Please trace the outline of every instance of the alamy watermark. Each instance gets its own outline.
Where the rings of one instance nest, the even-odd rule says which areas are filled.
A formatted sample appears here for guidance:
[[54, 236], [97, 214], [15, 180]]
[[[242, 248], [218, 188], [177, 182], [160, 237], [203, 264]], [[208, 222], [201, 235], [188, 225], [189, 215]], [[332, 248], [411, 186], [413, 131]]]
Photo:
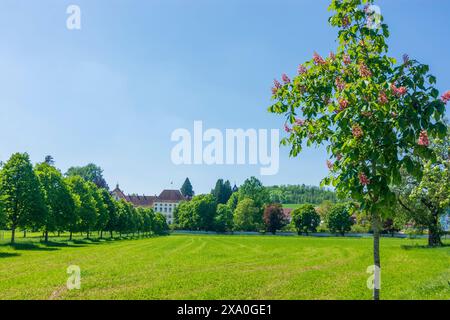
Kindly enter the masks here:
[[274, 175], [278, 173], [279, 167], [279, 154], [280, 134], [278, 129], [245, 129], [226, 129], [225, 132], [215, 128], [210, 128], [204, 131], [202, 121], [194, 121], [193, 132], [184, 128], [179, 128], [173, 131], [171, 135], [171, 141], [178, 143], [172, 148], [171, 155], [171, 160], [176, 165], [243, 165], [247, 164], [252, 165], [260, 165], [260, 175]]
[[379, 6], [375, 5], [370, 5], [365, 8], [365, 12], [367, 15], [367, 27], [371, 29], [379, 29], [381, 26], [382, 18], [381, 9]]
[[81, 28], [81, 10], [79, 6], [77, 5], [69, 5], [66, 10], [66, 13], [69, 15], [66, 21], [66, 26], [68, 30], [80, 30]]
[[78, 291], [81, 287], [81, 270], [79, 266], [75, 265], [71, 265], [68, 267], [66, 272], [70, 275], [67, 280], [66, 285], [68, 290], [72, 290], [77, 289]]
[[367, 267], [366, 272], [370, 274], [371, 274], [367, 280], [367, 288], [371, 290], [376, 289], [381, 289], [381, 268], [375, 265], [370, 265], [372, 266]]

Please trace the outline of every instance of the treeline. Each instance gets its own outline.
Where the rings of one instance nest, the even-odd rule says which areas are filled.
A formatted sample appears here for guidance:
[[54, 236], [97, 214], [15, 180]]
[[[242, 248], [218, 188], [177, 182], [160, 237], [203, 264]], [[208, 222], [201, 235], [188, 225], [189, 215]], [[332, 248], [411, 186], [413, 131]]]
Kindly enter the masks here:
[[288, 223], [288, 217], [284, 215], [281, 205], [270, 205], [270, 201], [268, 189], [255, 177], [251, 177], [244, 182], [239, 188], [232, 188], [230, 183], [221, 179], [218, 180], [215, 187], [210, 194], [206, 194], [194, 196], [190, 201], [183, 202], [175, 209], [174, 216], [174, 223], [172, 227], [176, 229], [226, 232], [235, 230], [238, 231], [249, 231], [278, 230]]
[[54, 232], [69, 232], [71, 241], [73, 233], [78, 232], [84, 233], [89, 239], [91, 232], [99, 232], [102, 238], [105, 231], [112, 237], [114, 232], [121, 234], [136, 234], [144, 236], [167, 233], [168, 227], [165, 217], [159, 213], [155, 213], [153, 209], [135, 208], [128, 202], [113, 199], [102, 176], [102, 170], [93, 164], [83, 167], [70, 168], [64, 176], [54, 165], [53, 159], [49, 156], [44, 161], [33, 166], [27, 153], [14, 153], [7, 162], [1, 165], [0, 174], [0, 225], [12, 231], [11, 244], [15, 241], [16, 229], [38, 231], [42, 231], [47, 242], [49, 233]]
[[[172, 228], [185, 230], [226, 232], [235, 231], [251, 231], [275, 233], [279, 230], [294, 231], [301, 233], [315, 232], [325, 221], [331, 232], [340, 233], [348, 232], [355, 222], [351, 214], [350, 206], [335, 203], [336, 197], [333, 192], [314, 187], [298, 186], [265, 187], [256, 177], [250, 177], [239, 187], [231, 188], [230, 182], [219, 179], [210, 194], [196, 195], [189, 201], [182, 202], [175, 210]], [[305, 203], [288, 214], [283, 210], [282, 203], [297, 203], [308, 199], [311, 203]], [[314, 203], [321, 201], [321, 205], [316, 207]]]
[[313, 186], [308, 186], [304, 185], [284, 185], [267, 187], [269, 194], [270, 202], [274, 203], [289, 204], [320, 204], [325, 201], [329, 201], [336, 202], [337, 200], [335, 192], [326, 189]]

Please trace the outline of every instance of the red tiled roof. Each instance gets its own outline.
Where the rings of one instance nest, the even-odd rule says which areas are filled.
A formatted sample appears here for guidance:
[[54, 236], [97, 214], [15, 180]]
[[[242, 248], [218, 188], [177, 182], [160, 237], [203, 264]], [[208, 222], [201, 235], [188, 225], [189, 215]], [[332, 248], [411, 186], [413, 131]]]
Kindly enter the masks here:
[[186, 200], [179, 190], [163, 190], [159, 196], [157, 197], [157, 201], [163, 201], [161, 202], [168, 201], [181, 201]]
[[186, 199], [179, 190], [163, 190], [159, 196], [131, 195], [125, 195], [121, 189], [117, 186], [111, 193], [117, 196], [119, 199], [123, 199], [137, 207], [152, 207], [156, 201], [163, 202], [177, 202], [182, 201]]
[[131, 203], [135, 206], [140, 207], [152, 207], [156, 199], [156, 196], [145, 196], [133, 195], [129, 195], [125, 197], [125, 200]]

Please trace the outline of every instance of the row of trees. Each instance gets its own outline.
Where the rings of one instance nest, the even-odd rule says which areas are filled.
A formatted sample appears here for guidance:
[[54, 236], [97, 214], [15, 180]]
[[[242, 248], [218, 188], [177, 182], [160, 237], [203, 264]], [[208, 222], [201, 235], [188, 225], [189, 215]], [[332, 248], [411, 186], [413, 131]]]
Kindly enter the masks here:
[[15, 235], [17, 228], [43, 231], [46, 242], [50, 232], [70, 232], [70, 241], [74, 232], [85, 233], [88, 238], [93, 231], [99, 231], [101, 238], [104, 232], [109, 232], [112, 238], [114, 232], [121, 234], [137, 233], [142, 235], [159, 234], [165, 233], [169, 228], [163, 215], [146, 208], [134, 208], [131, 204], [124, 201], [115, 201], [111, 196], [103, 179], [101, 169], [93, 165], [69, 169], [65, 176], [55, 167], [51, 157], [46, 157], [45, 161], [32, 166], [28, 154], [15, 153], [0, 169], [0, 223], [12, 231], [11, 243], [15, 242]]
[[269, 203], [269, 195], [268, 191], [257, 178], [251, 177], [245, 181], [239, 189], [235, 187], [232, 188], [230, 182], [219, 179], [210, 194], [194, 196], [190, 201], [182, 202], [176, 209], [174, 213], [174, 227], [179, 229], [194, 230], [216, 231], [221, 232], [236, 230], [249, 231], [257, 231], [262, 230], [265, 226], [263, 216], [265, 205]]
[[[328, 231], [332, 233], [344, 235], [350, 231], [358, 233], [374, 232], [370, 224], [370, 217], [360, 206], [358, 202], [345, 200], [337, 203], [332, 200], [325, 200], [319, 205], [312, 203], [304, 203], [291, 212], [291, 217], [286, 216], [281, 204], [272, 201], [271, 192], [279, 187], [264, 187], [258, 179], [253, 177], [246, 180], [240, 188], [231, 188], [229, 182], [219, 179], [210, 194], [194, 196], [191, 201], [181, 203], [174, 213], [175, 223], [173, 227], [177, 229], [215, 231], [219, 232], [236, 231], [266, 231], [274, 233], [279, 230], [296, 231], [300, 234], [321, 231]], [[448, 142], [448, 138], [446, 144], [442, 141], [436, 141], [430, 148], [440, 149], [441, 159], [439, 169], [429, 164], [420, 183], [404, 173], [405, 184], [398, 186], [396, 190], [398, 202], [394, 204], [394, 212], [381, 220], [380, 232], [393, 234], [401, 230], [429, 230], [429, 245], [439, 245], [442, 229], [439, 223], [439, 218], [444, 214], [450, 198], [449, 187], [450, 182], [448, 170]], [[288, 186], [294, 190], [312, 190], [312, 188], [297, 186]]]

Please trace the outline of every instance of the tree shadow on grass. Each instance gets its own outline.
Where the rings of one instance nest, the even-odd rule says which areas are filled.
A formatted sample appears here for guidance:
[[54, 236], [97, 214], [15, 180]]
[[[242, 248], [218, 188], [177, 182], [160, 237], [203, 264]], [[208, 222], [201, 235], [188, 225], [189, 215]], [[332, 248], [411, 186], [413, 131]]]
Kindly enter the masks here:
[[41, 241], [41, 244], [49, 248], [73, 248], [84, 247], [84, 245], [76, 245], [74, 241], [70, 242], [56, 242], [52, 241], [44, 242], [46, 241]]
[[105, 241], [100, 241], [96, 239], [81, 239], [83, 240], [77, 239], [79, 240], [75, 240], [71, 241], [75, 244], [80, 245], [97, 245], [102, 243]]
[[1, 252], [0, 252], [0, 259], [3, 258], [16, 257], [21, 255], [18, 253]]
[[12, 244], [9, 243], [5, 244], [1, 244], [0, 246], [13, 248], [14, 250], [31, 251], [53, 251], [58, 250], [57, 248], [45, 247], [37, 245], [33, 243], [16, 243]]
[[440, 246], [432, 246], [415, 244], [413, 245], [401, 245], [401, 248], [404, 250], [424, 249], [437, 249], [441, 248], [450, 247], [450, 244], [444, 244]]

